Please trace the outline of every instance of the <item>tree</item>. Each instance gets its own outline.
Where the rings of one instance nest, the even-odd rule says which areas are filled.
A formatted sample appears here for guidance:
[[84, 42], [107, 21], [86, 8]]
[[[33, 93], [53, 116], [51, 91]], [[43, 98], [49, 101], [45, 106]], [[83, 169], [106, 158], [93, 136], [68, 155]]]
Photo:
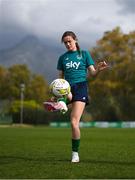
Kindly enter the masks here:
[[118, 26], [117, 28], [111, 31], [105, 32], [103, 37], [97, 42], [97, 46], [92, 49], [91, 52], [94, 59], [106, 59], [110, 67], [109, 70], [100, 73], [100, 75], [95, 79], [90, 80], [90, 85], [92, 98], [91, 111], [94, 119], [103, 120], [134, 120], [135, 118], [134, 110], [135, 108], [135, 51], [135, 31], [128, 34], [123, 34]]
[[39, 103], [43, 102], [47, 97], [48, 95], [48, 85], [44, 78], [40, 75], [34, 74], [30, 71], [26, 65], [21, 65], [17, 64], [5, 69], [7, 68], [0, 67], [0, 94], [1, 94], [0, 98], [3, 99], [8, 99], [11, 101], [20, 99], [20, 91], [21, 87], [20, 86], [22, 83], [25, 84], [25, 90], [24, 92], [26, 101], [27, 100], [32, 100], [32, 99]]
[[31, 81], [32, 82], [28, 85], [27, 89], [29, 90], [26, 90], [27, 94], [26, 95], [28, 96], [25, 96], [29, 98], [27, 99], [35, 99], [38, 103], [42, 103], [45, 99], [47, 99], [49, 92], [48, 88], [47, 83], [41, 75], [33, 75]]

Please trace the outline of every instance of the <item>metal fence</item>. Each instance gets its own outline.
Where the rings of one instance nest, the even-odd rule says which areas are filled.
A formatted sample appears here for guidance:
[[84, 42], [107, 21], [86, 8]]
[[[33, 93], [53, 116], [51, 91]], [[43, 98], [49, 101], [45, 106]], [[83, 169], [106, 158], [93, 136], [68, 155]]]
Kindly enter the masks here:
[[12, 122], [12, 116], [7, 114], [2, 113], [1, 115], [0, 113], [0, 124], [12, 124], [13, 120]]

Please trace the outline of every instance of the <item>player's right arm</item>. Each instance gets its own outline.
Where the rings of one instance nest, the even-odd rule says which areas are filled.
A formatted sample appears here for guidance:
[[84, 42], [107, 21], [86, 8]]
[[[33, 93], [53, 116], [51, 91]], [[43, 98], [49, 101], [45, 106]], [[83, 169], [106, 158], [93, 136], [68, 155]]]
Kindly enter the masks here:
[[58, 77], [64, 79], [64, 74], [62, 70], [59, 70], [58, 73]]
[[[63, 78], [64, 80], [64, 73], [61, 69], [60, 71], [59, 69], [58, 74], [59, 72], [58, 76], [59, 78]], [[67, 95], [67, 98], [70, 102], [72, 99], [72, 93], [71, 92]]]

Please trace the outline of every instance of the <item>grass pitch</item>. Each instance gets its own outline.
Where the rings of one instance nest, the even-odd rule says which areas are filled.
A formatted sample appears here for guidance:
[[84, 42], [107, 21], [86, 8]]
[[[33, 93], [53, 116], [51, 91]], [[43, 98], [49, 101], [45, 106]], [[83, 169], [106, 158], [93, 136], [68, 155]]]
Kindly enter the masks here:
[[82, 137], [81, 135], [80, 158], [81, 162], [77, 164], [73, 164], [70, 162], [71, 154], [71, 130], [68, 128], [60, 128], [38, 127], [6, 127], [4, 128], [0, 128], [0, 179], [58, 179], [116, 179], [120, 178], [131, 179], [135, 179], [135, 129], [115, 129], [107, 128], [109, 129], [91, 128], [82, 128], [81, 131]]

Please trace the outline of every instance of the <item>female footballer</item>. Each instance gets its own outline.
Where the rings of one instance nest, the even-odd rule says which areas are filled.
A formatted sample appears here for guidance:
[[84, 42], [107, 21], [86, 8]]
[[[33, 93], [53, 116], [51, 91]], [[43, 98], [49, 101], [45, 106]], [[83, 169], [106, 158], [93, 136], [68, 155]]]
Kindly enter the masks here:
[[70, 98], [72, 105], [71, 113], [70, 117], [72, 130], [72, 157], [71, 162], [76, 163], [74, 162], [79, 162], [79, 154], [78, 154], [80, 142], [80, 132], [79, 123], [85, 107], [88, 103], [87, 78], [87, 70], [93, 76], [97, 75], [99, 72], [107, 68], [108, 66], [106, 62], [104, 61], [100, 62], [95, 68], [94, 63], [94, 62], [89, 52], [84, 50], [81, 50], [78, 43], [77, 37], [74, 32], [70, 31], [66, 31], [62, 36], [61, 40], [64, 44], [67, 50], [63, 55], [61, 55], [58, 61], [57, 68], [59, 72], [59, 78], [63, 78], [69, 82], [70, 83], [72, 96], [70, 94]]
[[[65, 46], [67, 50], [64, 54], [60, 56], [58, 61], [57, 68], [59, 72], [59, 78], [63, 78], [68, 81], [71, 87], [71, 92], [68, 96], [69, 101], [72, 105], [70, 117], [72, 130], [72, 157], [71, 162], [75, 163], [80, 161], [79, 160], [79, 156], [78, 151], [79, 153], [80, 137], [80, 132], [79, 123], [85, 107], [89, 102], [88, 97], [87, 76], [87, 72], [88, 72], [93, 76], [97, 75], [99, 72], [107, 68], [108, 66], [105, 61], [99, 62], [95, 68], [94, 62], [89, 52], [85, 50], [81, 50], [78, 43], [77, 37], [74, 32], [70, 31], [66, 31], [62, 36], [61, 41]], [[61, 97], [59, 102], [59, 100], [57, 101], [45, 102], [45, 106], [49, 111], [62, 110], [67, 110], [66, 105], [66, 104], [61, 103], [64, 99], [62, 101]]]

